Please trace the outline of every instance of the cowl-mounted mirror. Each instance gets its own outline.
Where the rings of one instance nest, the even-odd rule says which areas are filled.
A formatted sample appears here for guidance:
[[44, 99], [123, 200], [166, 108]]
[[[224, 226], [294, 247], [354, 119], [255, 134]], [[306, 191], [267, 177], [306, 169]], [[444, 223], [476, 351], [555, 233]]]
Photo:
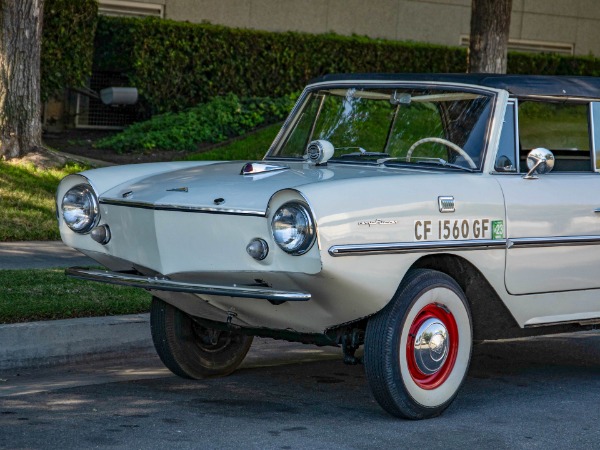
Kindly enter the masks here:
[[555, 161], [553, 153], [548, 149], [540, 147], [531, 150], [527, 157], [527, 164], [529, 171], [523, 178], [526, 179], [537, 179], [536, 174], [544, 174], [548, 173], [553, 169]]

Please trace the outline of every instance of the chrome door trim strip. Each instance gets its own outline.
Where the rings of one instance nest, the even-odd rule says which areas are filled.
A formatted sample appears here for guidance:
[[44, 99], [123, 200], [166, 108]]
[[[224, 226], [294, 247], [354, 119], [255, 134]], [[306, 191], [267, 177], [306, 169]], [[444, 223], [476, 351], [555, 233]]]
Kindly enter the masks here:
[[65, 270], [66, 275], [76, 278], [112, 284], [142, 288], [151, 290], [181, 292], [207, 295], [262, 299], [276, 301], [307, 301], [311, 299], [311, 294], [306, 292], [278, 290], [266, 287], [259, 287], [239, 285], [216, 285], [192, 283], [176, 281], [165, 278], [151, 277], [78, 267], [70, 267]]
[[[591, 148], [593, 169], [595, 172], [599, 172], [598, 159], [598, 152], [600, 149], [600, 142], [596, 141], [598, 136], [599, 138], [600, 134], [599, 132], [597, 137], [597, 131], [600, 131], [600, 130], [596, 130], [596, 125], [595, 123], [596, 117], [595, 111], [597, 107], [600, 112], [600, 103], [596, 102], [591, 102], [588, 108], [589, 112], [589, 128]], [[600, 120], [600, 117], [597, 118]]]
[[546, 237], [512, 238], [507, 240], [507, 249], [520, 248], [535, 248], [559, 246], [570, 246], [593, 245], [600, 245], [600, 236], [596, 235], [590, 236], [577, 236], [555, 237]]
[[422, 253], [446, 251], [467, 251], [491, 249], [539, 248], [543, 247], [566, 246], [600, 245], [600, 236], [588, 236], [546, 237], [512, 238], [511, 239], [491, 240], [434, 241], [418, 242], [406, 242], [363, 244], [337, 245], [330, 247], [328, 253], [333, 257], [384, 254]]
[[262, 211], [250, 210], [226, 209], [221, 208], [201, 207], [187, 206], [164, 204], [155, 204], [147, 202], [141, 202], [104, 198], [100, 198], [99, 202], [100, 204], [116, 206], [124, 206], [133, 208], [146, 209], [158, 211], [169, 211], [182, 212], [201, 213], [212, 214], [235, 215], [262, 217], [266, 217], [266, 213]]
[[481, 240], [443, 241], [411, 242], [383, 243], [367, 244], [337, 245], [330, 247], [329, 254], [334, 257], [345, 256], [355, 256], [381, 254], [418, 253], [435, 252], [452, 250], [461, 251], [466, 251], [488, 249], [506, 249], [506, 239], [496, 240]]

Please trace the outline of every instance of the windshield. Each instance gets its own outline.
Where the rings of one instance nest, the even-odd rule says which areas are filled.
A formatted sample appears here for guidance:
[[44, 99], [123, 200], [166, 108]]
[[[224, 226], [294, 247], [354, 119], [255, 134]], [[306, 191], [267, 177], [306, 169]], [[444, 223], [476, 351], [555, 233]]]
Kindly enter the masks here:
[[478, 93], [433, 89], [375, 89], [335, 88], [310, 92], [290, 123], [291, 130], [267, 157], [298, 159], [304, 158], [309, 143], [316, 140], [326, 140], [334, 146], [332, 161], [377, 161], [388, 164], [432, 164], [462, 167], [473, 170], [481, 167], [486, 134], [492, 103], [492, 96]]

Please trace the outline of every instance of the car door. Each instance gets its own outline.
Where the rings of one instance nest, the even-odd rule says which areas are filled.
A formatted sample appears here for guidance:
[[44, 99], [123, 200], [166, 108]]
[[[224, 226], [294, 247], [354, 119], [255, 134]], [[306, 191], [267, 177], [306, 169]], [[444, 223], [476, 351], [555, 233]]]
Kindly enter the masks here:
[[[508, 106], [499, 151], [496, 160], [497, 179], [504, 193], [506, 209], [506, 225], [505, 234], [507, 241], [505, 280], [507, 291], [514, 295], [581, 290], [600, 288], [600, 178], [595, 147], [599, 143], [600, 111], [599, 103], [561, 103], [513, 101]], [[548, 147], [555, 156], [555, 169], [549, 173], [532, 178], [523, 177], [527, 173], [526, 156], [531, 148]]]

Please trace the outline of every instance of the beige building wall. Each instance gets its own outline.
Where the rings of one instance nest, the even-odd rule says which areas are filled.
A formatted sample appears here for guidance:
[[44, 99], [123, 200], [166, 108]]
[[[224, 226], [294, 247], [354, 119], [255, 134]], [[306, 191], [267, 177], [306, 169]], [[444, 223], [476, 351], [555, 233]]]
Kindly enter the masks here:
[[[271, 31], [299, 31], [311, 33], [333, 32], [344, 35], [358, 34], [376, 38], [399, 40], [409, 40], [448, 45], [460, 45], [469, 34], [470, 10], [471, 0], [142, 0], [100, 0], [100, 4], [115, 3], [161, 5], [163, 17], [181, 21], [200, 22], [204, 21], [234, 27], [250, 28]], [[513, 8], [510, 37], [513, 48], [553, 50], [582, 55], [593, 54], [600, 57], [600, 0], [513, 0]]]

